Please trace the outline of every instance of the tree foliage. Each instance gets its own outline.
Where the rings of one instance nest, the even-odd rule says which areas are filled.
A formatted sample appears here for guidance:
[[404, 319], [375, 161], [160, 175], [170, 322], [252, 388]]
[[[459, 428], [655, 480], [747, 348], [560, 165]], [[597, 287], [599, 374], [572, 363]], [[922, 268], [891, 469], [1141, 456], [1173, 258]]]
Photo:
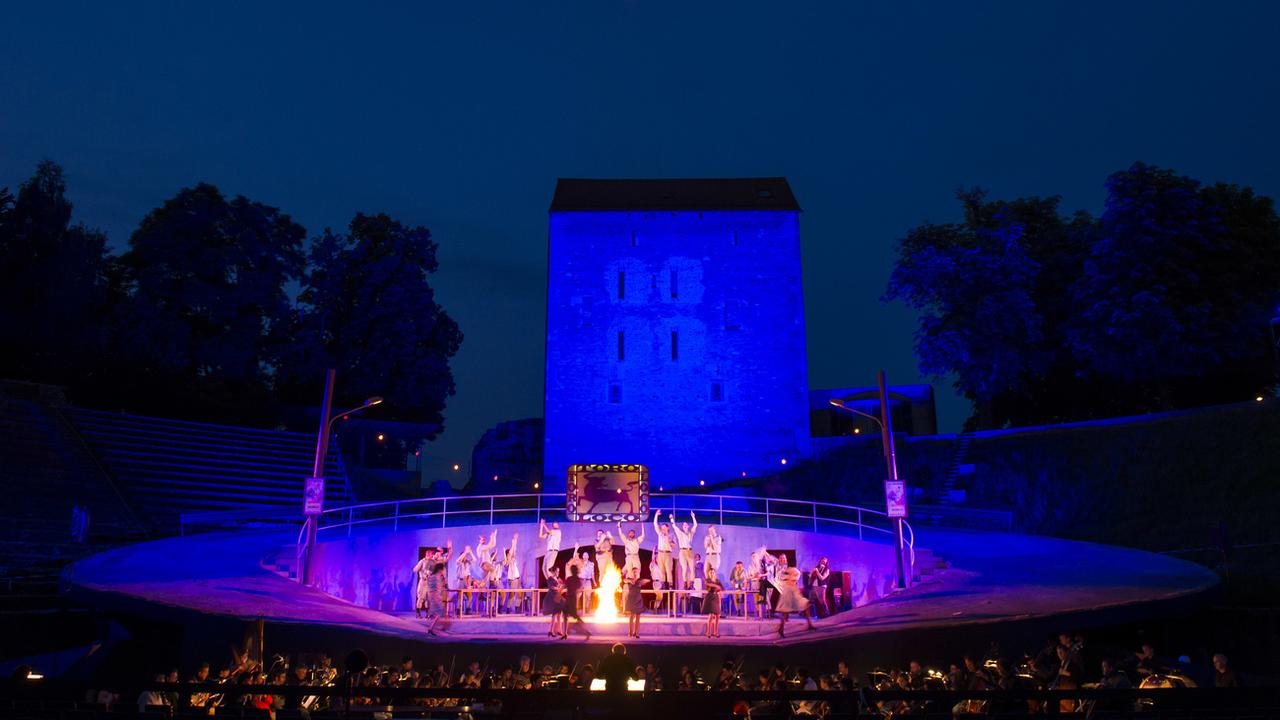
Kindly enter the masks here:
[[183, 190], [147, 215], [129, 240], [129, 250], [118, 259], [123, 292], [129, 299], [120, 316], [122, 352], [147, 384], [168, 390], [167, 403], [179, 396], [202, 410], [224, 408], [220, 415], [251, 412], [268, 400], [272, 371], [282, 346], [287, 342], [292, 308], [285, 284], [303, 276], [305, 230], [277, 209], [239, 196], [229, 200], [213, 185], [201, 184]]
[[287, 394], [302, 400], [315, 396], [328, 367], [338, 372], [338, 409], [355, 406], [374, 395], [388, 399], [378, 416], [409, 423], [388, 428], [377, 454], [400, 457], [441, 430], [446, 399], [456, 392], [449, 362], [459, 348], [463, 337], [456, 323], [436, 301], [428, 277], [438, 269], [437, 246], [426, 227], [408, 227], [385, 215], [355, 215], [346, 234], [326, 230], [312, 245], [306, 285], [299, 297], [299, 312], [293, 331], [294, 340], [281, 367], [280, 384]]
[[312, 430], [316, 415], [296, 408], [317, 406], [326, 369], [339, 370], [337, 407], [349, 407], [374, 394], [387, 398], [374, 420], [395, 420], [365, 459], [372, 464], [396, 466], [405, 454], [441, 431], [446, 400], [455, 392], [449, 362], [462, 342], [458, 326], [438, 304], [427, 278], [438, 269], [437, 246], [425, 227], [408, 227], [384, 215], [356, 215], [346, 235], [327, 231], [308, 243], [306, 230], [279, 209], [239, 196], [229, 198], [209, 183], [183, 189], [144, 217], [120, 257], [108, 255], [105, 235], [73, 223], [61, 167], [46, 160], [15, 194], [0, 188], [0, 334], [12, 343], [0, 359], [0, 376], [68, 385], [75, 401], [110, 408], [219, 421], [276, 425], [300, 419]]
[[964, 222], [913, 228], [898, 244], [898, 260], [884, 299], [901, 300], [921, 314], [915, 345], [923, 373], [954, 378], [956, 388], [975, 405], [969, 427], [995, 427], [1090, 418], [1244, 399], [1274, 384], [1274, 365], [1268, 323], [1280, 294], [1280, 226], [1271, 201], [1245, 188], [1220, 184], [1207, 187], [1171, 171], [1137, 164], [1108, 178], [1105, 212], [1098, 218], [1062, 215], [1057, 197], [988, 201], [981, 190], [960, 192]]
[[40, 163], [32, 177], [21, 185], [16, 196], [6, 189], [0, 190], [0, 309], [0, 337], [7, 338], [6, 352], [0, 354], [0, 376], [47, 382], [86, 383], [99, 375], [98, 360], [105, 337], [102, 325], [106, 304], [108, 266], [104, 234], [71, 222], [72, 205], [66, 196], [66, 185], [61, 167], [47, 160]]

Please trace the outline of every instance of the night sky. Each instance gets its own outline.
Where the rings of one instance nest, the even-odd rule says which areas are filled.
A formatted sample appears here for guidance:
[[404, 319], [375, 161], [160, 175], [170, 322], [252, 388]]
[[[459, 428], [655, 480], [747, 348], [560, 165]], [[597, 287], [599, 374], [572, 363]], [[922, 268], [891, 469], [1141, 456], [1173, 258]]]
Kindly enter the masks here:
[[[438, 462], [465, 461], [483, 429], [501, 420], [541, 415], [547, 209], [557, 177], [787, 176], [801, 204], [811, 387], [870, 385], [879, 366], [897, 383], [920, 381], [912, 353], [913, 313], [878, 302], [891, 271], [893, 242], [915, 223], [958, 219], [955, 188], [981, 184], [998, 197], [1061, 194], [1066, 208], [1100, 212], [1105, 176], [1138, 160], [1280, 196], [1280, 56], [1275, 45], [1280, 3], [724, 3], [592, 2], [575, 3], [154, 3], [16, 3], [0, 15], [0, 185], [15, 188], [45, 156], [65, 165], [77, 219], [106, 231], [119, 248], [144, 214], [183, 187], [204, 181], [283, 209], [313, 232], [345, 226], [354, 212], [388, 212], [402, 221], [429, 226], [441, 247], [441, 269], [432, 282], [467, 336], [454, 365], [459, 390], [446, 411], [447, 431], [430, 450]], [[942, 431], [955, 431], [969, 409], [938, 382]]]

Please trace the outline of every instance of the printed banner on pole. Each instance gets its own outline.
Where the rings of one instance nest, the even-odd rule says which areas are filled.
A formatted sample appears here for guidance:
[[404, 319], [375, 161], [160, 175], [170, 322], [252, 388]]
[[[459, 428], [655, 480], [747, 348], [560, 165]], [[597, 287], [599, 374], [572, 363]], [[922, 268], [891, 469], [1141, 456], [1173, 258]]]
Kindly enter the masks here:
[[905, 490], [905, 481], [901, 480], [886, 480], [884, 483], [887, 512], [888, 517], [893, 518], [907, 518], [907, 502]]
[[323, 512], [325, 492], [325, 478], [308, 477], [305, 482], [304, 499], [304, 514], [309, 515], [318, 515]]

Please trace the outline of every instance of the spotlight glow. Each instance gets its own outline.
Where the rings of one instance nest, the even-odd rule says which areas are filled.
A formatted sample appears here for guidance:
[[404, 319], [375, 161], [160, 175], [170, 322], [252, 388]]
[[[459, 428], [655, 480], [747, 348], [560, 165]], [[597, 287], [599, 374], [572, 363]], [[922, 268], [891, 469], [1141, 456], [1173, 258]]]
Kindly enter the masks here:
[[600, 586], [594, 590], [598, 606], [593, 618], [594, 623], [615, 623], [620, 619], [616, 603], [616, 595], [621, 583], [621, 575], [616, 565], [611, 565], [601, 579]]

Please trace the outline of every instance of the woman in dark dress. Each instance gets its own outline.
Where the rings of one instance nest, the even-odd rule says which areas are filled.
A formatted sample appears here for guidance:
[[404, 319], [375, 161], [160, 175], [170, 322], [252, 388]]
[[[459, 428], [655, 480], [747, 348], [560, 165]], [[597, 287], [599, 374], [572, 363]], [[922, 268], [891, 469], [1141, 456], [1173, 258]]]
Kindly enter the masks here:
[[724, 586], [714, 568], [707, 567], [705, 582], [706, 593], [704, 598], [702, 612], [708, 616], [705, 630], [706, 638], [719, 637], [719, 625], [721, 614], [721, 592]]
[[547, 635], [554, 637], [558, 636], [565, 637], [562, 631], [563, 615], [565, 605], [564, 586], [559, 576], [559, 569], [554, 567], [547, 574], [548, 589], [543, 599], [542, 606], [543, 615], [551, 615], [551, 623]]
[[642, 585], [650, 581], [640, 579], [640, 570], [636, 567], [632, 567], [623, 579], [623, 607], [628, 616], [628, 637], [639, 638], [640, 617], [644, 611], [644, 604], [642, 592]]

